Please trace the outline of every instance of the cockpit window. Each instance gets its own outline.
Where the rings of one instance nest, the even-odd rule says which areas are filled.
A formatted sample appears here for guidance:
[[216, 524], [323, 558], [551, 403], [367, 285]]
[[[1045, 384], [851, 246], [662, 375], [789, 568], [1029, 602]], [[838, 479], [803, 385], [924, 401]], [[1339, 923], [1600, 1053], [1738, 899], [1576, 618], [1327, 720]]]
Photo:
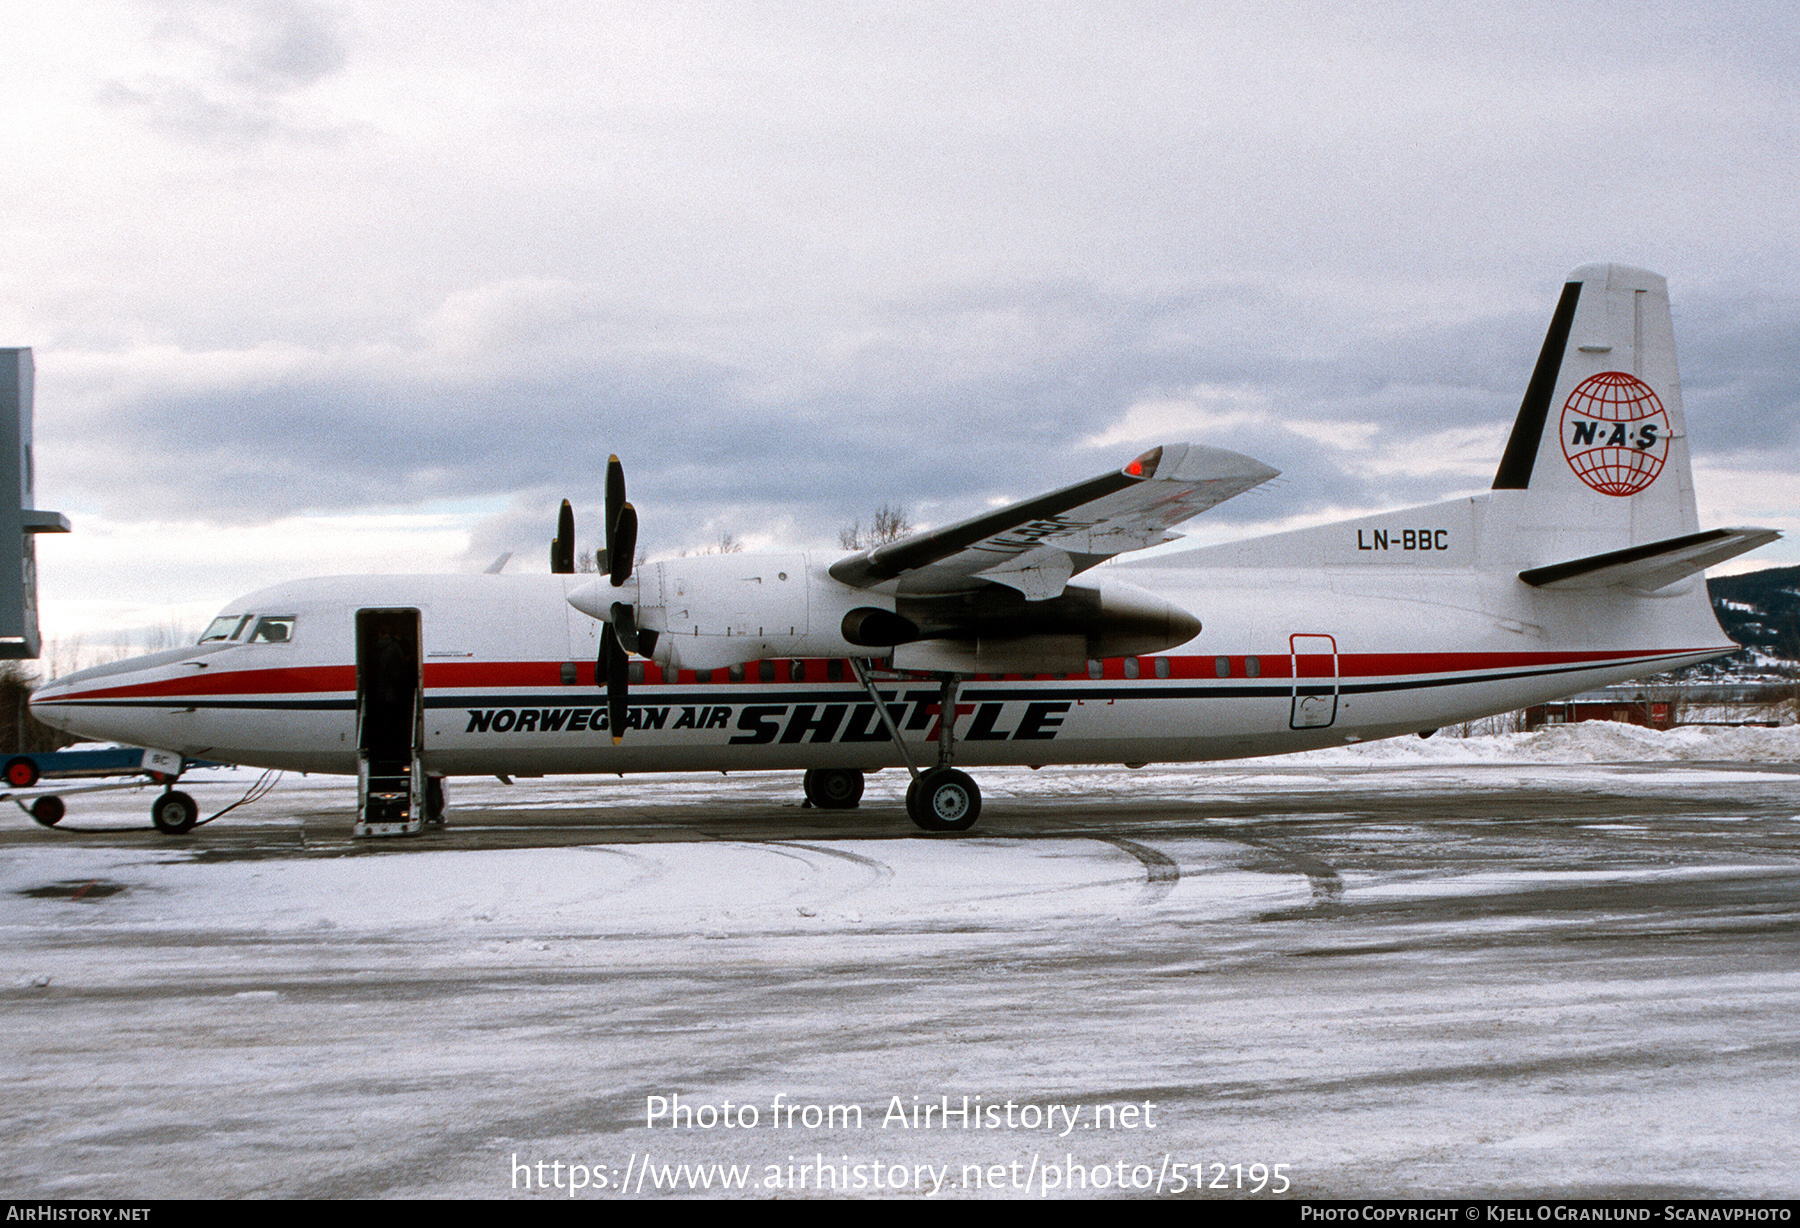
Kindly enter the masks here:
[[287, 643], [292, 639], [296, 616], [291, 615], [283, 616], [264, 616], [257, 619], [254, 629], [247, 638], [249, 643]]
[[227, 641], [237, 639], [253, 615], [228, 615], [215, 618], [202, 635], [198, 642], [202, 644], [218, 641]]

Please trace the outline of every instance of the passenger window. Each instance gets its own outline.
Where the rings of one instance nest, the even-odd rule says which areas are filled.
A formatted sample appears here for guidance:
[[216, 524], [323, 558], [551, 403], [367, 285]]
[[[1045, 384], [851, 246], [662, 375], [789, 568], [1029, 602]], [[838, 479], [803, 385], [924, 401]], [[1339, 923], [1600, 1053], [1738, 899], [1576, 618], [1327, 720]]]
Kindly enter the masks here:
[[1171, 667], [1169, 657], [1159, 657], [1154, 659], [1154, 674], [1157, 679], [1168, 679], [1171, 675]]
[[255, 627], [248, 638], [250, 643], [286, 643], [291, 641], [297, 616], [266, 616], [257, 620]]
[[1229, 657], [1225, 656], [1218, 656], [1215, 660], [1215, 672], [1218, 677], [1223, 678], [1227, 678], [1231, 676], [1231, 663]]

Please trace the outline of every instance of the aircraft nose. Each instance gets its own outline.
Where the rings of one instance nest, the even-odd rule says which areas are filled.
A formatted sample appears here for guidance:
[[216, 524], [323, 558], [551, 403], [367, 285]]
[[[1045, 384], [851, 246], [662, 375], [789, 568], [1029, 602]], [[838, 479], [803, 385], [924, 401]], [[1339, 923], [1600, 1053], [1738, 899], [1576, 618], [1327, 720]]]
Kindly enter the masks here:
[[53, 728], [64, 729], [64, 725], [58, 720], [55, 708], [46, 706], [69, 694], [72, 689], [68, 683], [60, 680], [53, 680], [37, 687], [29, 697], [28, 708], [33, 718], [40, 722]]
[[31, 693], [29, 702], [34, 709], [39, 702], [50, 701], [69, 694], [72, 689], [66, 680], [54, 679], [37, 686]]

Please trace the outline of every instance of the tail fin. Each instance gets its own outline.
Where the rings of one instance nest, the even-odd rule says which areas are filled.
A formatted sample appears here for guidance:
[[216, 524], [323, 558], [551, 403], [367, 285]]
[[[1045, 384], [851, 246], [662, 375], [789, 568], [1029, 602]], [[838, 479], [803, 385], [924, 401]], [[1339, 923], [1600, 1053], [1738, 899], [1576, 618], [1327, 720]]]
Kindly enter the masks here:
[[1685, 537], [1697, 532], [1698, 524], [1666, 280], [1657, 274], [1620, 265], [1598, 264], [1579, 267], [1568, 277], [1493, 484], [1496, 505], [1511, 505], [1522, 561], [1537, 566]]

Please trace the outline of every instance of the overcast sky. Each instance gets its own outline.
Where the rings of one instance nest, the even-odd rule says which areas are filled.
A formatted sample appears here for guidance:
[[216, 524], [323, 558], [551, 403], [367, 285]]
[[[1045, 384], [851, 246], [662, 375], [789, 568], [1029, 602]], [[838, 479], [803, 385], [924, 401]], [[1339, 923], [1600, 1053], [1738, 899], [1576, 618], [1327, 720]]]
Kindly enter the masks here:
[[[46, 634], [95, 643], [197, 625], [235, 594], [294, 576], [361, 570], [479, 570], [504, 550], [543, 571], [558, 499], [573, 498], [583, 547], [593, 544], [606, 455], [622, 455], [652, 555], [714, 542], [835, 547], [838, 527], [890, 501], [930, 524], [1095, 474], [1156, 443], [1189, 438], [1249, 452], [1285, 477], [1189, 524], [1209, 541], [1486, 488], [1565, 273], [1594, 259], [1651, 267], [1669, 278], [1704, 525], [1763, 524], [1800, 534], [1800, 18], [1791, 4], [950, 4], [161, 0], [13, 0], [9, 17], [0, 343], [35, 347], [40, 505], [68, 513], [76, 534], [40, 540]], [[1798, 535], [1744, 565], [1800, 562]]]

